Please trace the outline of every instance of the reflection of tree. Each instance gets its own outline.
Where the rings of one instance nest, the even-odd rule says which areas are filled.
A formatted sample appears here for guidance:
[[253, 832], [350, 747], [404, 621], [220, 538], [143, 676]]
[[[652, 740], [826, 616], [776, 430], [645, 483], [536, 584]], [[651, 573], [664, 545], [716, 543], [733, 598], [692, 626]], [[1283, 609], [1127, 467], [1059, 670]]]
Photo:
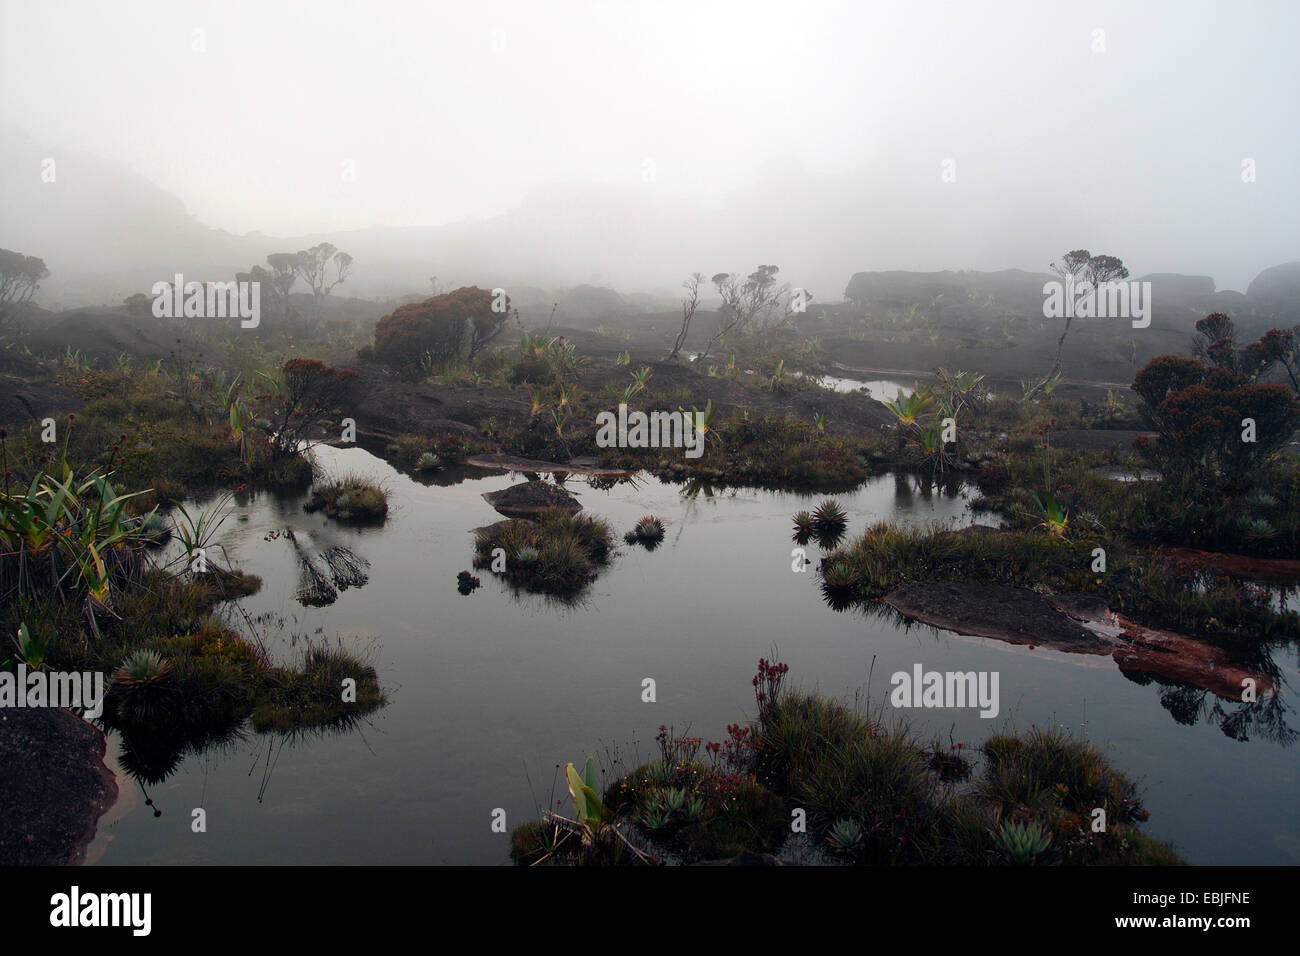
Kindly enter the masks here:
[[1291, 746], [1300, 734], [1286, 723], [1286, 713], [1293, 710], [1284, 703], [1281, 691], [1282, 677], [1270, 661], [1265, 671], [1273, 679], [1275, 691], [1254, 702], [1242, 702], [1226, 700], [1208, 691], [1185, 683], [1163, 680], [1146, 673], [1122, 671], [1130, 680], [1140, 684], [1157, 683], [1160, 687], [1160, 704], [1179, 723], [1190, 727], [1202, 721], [1216, 726], [1231, 739], [1246, 742], [1253, 738], [1266, 740], [1284, 746]]
[[134, 779], [144, 785], [158, 784], [172, 775], [188, 755], [200, 753], [210, 749], [227, 750], [246, 739], [242, 717], [207, 721], [170, 720], [147, 726], [129, 724], [111, 716], [106, 707], [103, 723], [107, 727], [118, 731], [122, 744], [119, 759], [122, 768]]
[[585, 476], [586, 483], [594, 490], [608, 491], [619, 485], [630, 484], [633, 490], [639, 488], [641, 484], [633, 474], [626, 475], [593, 475]]
[[[1192, 726], [1202, 721], [1215, 725], [1228, 737], [1243, 742], [1259, 738], [1285, 747], [1295, 743], [1300, 733], [1287, 724], [1286, 715], [1293, 710], [1283, 700], [1284, 679], [1265, 646], [1252, 656], [1254, 667], [1269, 677], [1275, 690], [1254, 702], [1235, 701], [1221, 698], [1209, 691], [1183, 682], [1166, 679], [1147, 672], [1121, 668], [1120, 672], [1130, 681], [1143, 686], [1157, 684], [1160, 704], [1178, 724]], [[911, 619], [882, 601], [860, 604], [864, 616], [905, 632], [917, 627], [941, 633], [941, 629]], [[844, 592], [823, 586], [823, 594], [827, 604], [837, 612], [846, 610], [858, 602], [844, 598]]]
[[1249, 740], [1252, 733], [1258, 737], [1285, 746], [1293, 744], [1298, 736], [1297, 731], [1287, 726], [1284, 714], [1291, 709], [1284, 705], [1279, 694], [1274, 693], [1261, 700], [1251, 704], [1242, 704], [1229, 713], [1225, 713], [1222, 700], [1215, 697], [1211, 712], [1212, 719], [1217, 720], [1220, 728], [1226, 736], [1239, 741]]
[[1161, 687], [1159, 695], [1161, 706], [1168, 711], [1177, 723], [1187, 726], [1194, 726], [1203, 716], [1207, 697], [1213, 696], [1203, 689], [1188, 685], [1169, 685]]
[[338, 593], [352, 587], [362, 587], [369, 581], [365, 569], [369, 567], [369, 562], [346, 547], [337, 545], [329, 547], [315, 555], [310, 554], [299, 541], [292, 529], [286, 529], [285, 536], [290, 542], [299, 565], [300, 585], [294, 596], [302, 604], [315, 607], [326, 606], [337, 600]]
[[693, 478], [684, 483], [681, 495], [689, 501], [697, 501], [701, 494], [707, 499], [712, 500], [715, 496], [715, 491], [712, 483], [699, 478]]

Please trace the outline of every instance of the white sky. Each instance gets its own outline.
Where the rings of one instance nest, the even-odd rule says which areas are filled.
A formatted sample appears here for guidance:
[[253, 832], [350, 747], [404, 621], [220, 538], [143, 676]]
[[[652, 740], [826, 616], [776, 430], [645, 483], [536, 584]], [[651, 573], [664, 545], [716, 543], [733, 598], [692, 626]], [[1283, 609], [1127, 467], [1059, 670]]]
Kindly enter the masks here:
[[[507, 212], [540, 186], [571, 181], [621, 184], [671, 208], [715, 209], [737, 195], [786, 210], [806, 195], [820, 218], [791, 226], [833, 244], [860, 230], [885, 229], [898, 236], [898, 260], [862, 268], [1042, 268], [1060, 252], [1080, 244], [1122, 255], [1140, 271], [1205, 272], [1236, 288], [1268, 264], [1300, 258], [1295, 221], [1300, 189], [1298, 126], [1300, 3], [816, 2], [548, 2], [99, 2], [0, 0], [0, 118], [41, 142], [125, 160], [215, 228], [286, 235], [384, 225], [428, 225]], [[953, 185], [964, 191], [940, 263], [926, 257]], [[1242, 184], [1239, 166], [1247, 156], [1257, 162], [1258, 183]], [[940, 183], [939, 162], [955, 158], [958, 183]], [[1096, 28], [1105, 30], [1105, 53], [1091, 51]], [[347, 160], [354, 162], [355, 182], [341, 176]]]

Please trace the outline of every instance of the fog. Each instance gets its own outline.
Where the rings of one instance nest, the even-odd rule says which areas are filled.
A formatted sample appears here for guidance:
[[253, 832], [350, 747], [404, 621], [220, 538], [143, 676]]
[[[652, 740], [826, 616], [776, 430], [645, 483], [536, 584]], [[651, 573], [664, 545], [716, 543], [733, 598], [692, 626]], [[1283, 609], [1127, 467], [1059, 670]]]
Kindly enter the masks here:
[[[672, 291], [687, 273], [747, 270], [767, 261], [822, 299], [837, 299], [855, 270], [1044, 269], [1063, 252], [1080, 246], [1121, 256], [1133, 271], [1213, 275], [1220, 289], [1242, 289], [1264, 267], [1299, 258], [1300, 158], [1296, 110], [1300, 8], [1291, 3], [694, 3], [535, 2], [462, 4], [377, 2], [22, 3], [0, 2], [0, 125], [5, 139], [0, 187], [0, 246], [44, 257], [68, 300], [129, 289], [179, 268], [241, 269], [297, 239], [325, 237], [357, 256], [351, 294], [418, 291], [432, 273], [466, 284], [599, 282], [627, 290]], [[58, 179], [42, 181], [42, 162], [56, 160]]]

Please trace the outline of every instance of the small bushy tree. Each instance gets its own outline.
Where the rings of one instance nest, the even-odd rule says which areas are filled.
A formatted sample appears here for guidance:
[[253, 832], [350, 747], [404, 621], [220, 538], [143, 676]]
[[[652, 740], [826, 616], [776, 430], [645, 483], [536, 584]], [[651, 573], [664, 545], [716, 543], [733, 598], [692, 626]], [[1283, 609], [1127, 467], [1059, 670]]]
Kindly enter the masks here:
[[1155, 441], [1140, 439], [1138, 446], [1164, 474], [1168, 485], [1205, 494], [1239, 494], [1249, 490], [1260, 474], [1300, 426], [1300, 404], [1284, 386], [1256, 383], [1235, 368], [1218, 364], [1208, 365], [1196, 359], [1166, 355], [1155, 358], [1137, 374], [1132, 387], [1142, 400], [1144, 416], [1159, 433]]
[[0, 249], [0, 330], [13, 321], [38, 290], [40, 282], [49, 276], [49, 271], [42, 259], [6, 249]]
[[477, 287], [463, 287], [452, 292], [434, 296], [421, 302], [405, 304], [378, 321], [375, 333], [374, 354], [377, 359], [395, 368], [412, 371], [426, 358], [434, 363], [445, 363], [458, 359], [466, 349], [471, 357], [499, 335], [510, 315], [508, 297], [502, 297], [505, 308], [492, 308], [497, 301], [491, 292]]
[[318, 360], [295, 357], [285, 362], [271, 392], [261, 396], [268, 413], [259, 423], [266, 435], [274, 456], [296, 454], [302, 442], [307, 441], [310, 429], [322, 419], [334, 414], [357, 384], [358, 374], [350, 369], [331, 367]]

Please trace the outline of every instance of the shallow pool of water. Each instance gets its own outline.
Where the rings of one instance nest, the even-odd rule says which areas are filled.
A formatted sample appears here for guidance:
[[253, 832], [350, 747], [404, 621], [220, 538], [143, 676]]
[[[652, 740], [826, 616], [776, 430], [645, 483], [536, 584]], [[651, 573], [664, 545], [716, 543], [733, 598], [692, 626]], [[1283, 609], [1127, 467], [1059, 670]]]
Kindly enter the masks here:
[[[240, 603], [247, 615], [283, 615], [287, 632], [352, 636], [369, 651], [391, 701], [351, 733], [290, 739], [249, 733], [245, 740], [185, 758], [175, 773], [146, 792], [162, 815], [155, 816], [140, 793], [117, 821], [103, 824], [92, 854], [102, 864], [161, 863], [507, 863], [509, 835], [492, 832], [493, 810], [503, 808], [510, 829], [565, 792], [551, 790], [557, 765], [620, 747], [631, 762], [650, 753], [660, 723], [715, 740], [755, 710], [750, 682], [757, 658], [777, 652], [797, 685], [878, 702], [887, 697], [890, 674], [914, 669], [998, 671], [1001, 714], [990, 721], [972, 710], [910, 711], [913, 726], [926, 736], [977, 744], [997, 728], [1058, 723], [1086, 735], [1144, 788], [1152, 834], [1175, 840], [1192, 863], [1300, 863], [1300, 826], [1294, 811], [1300, 765], [1296, 752], [1252, 729], [1249, 742], [1230, 739], [1218, 726], [1239, 707], [1208, 695], [1129, 681], [1107, 657], [1085, 657], [898, 625], [860, 611], [836, 612], [826, 605], [813, 572], [820, 551], [808, 545], [813, 570], [795, 573], [790, 516], [824, 497], [749, 490], [691, 497], [653, 479], [604, 491], [569, 482], [589, 511], [609, 518], [620, 535], [645, 513], [665, 518], [668, 537], [653, 553], [627, 545], [574, 607], [515, 592], [482, 570], [483, 587], [464, 597], [456, 591], [456, 573], [471, 566], [473, 528], [500, 519], [480, 495], [524, 479], [496, 474], [445, 487], [417, 483], [360, 449], [318, 450], [327, 472], [360, 471], [382, 479], [392, 492], [390, 517], [382, 529], [347, 528], [302, 510], [303, 496], [259, 496], [236, 510], [219, 535], [234, 564], [265, 579], [262, 591]], [[920, 489], [908, 478], [881, 477], [837, 498], [849, 513], [851, 536], [877, 520], [971, 522], [966, 500]], [[342, 590], [328, 607], [303, 607], [292, 597], [302, 583], [302, 558], [344, 546], [366, 562], [367, 583]], [[1296, 655], [1279, 651], [1284, 700]], [[207, 833], [191, 833], [191, 810], [207, 810]], [[656, 681], [657, 702], [642, 703], [642, 679]], [[293, 652], [285, 638], [276, 653]]]

